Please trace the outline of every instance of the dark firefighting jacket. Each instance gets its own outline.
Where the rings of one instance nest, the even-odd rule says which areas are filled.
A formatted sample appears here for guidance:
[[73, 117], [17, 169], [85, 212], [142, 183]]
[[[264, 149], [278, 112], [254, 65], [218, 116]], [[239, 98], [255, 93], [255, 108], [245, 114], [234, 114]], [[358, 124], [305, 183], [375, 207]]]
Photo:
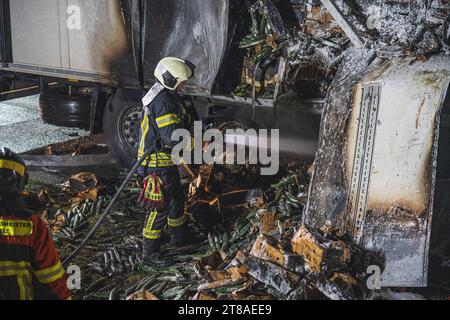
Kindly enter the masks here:
[[71, 299], [71, 293], [67, 286], [67, 276], [62, 266], [49, 230], [43, 220], [29, 209], [25, 199], [21, 197], [14, 200], [5, 200], [0, 197], [0, 299], [15, 300], [66, 300]]
[[168, 90], [163, 90], [149, 105], [145, 107], [141, 126], [140, 145], [138, 156], [139, 160], [149, 149], [153, 151], [151, 155], [143, 162], [142, 167], [159, 168], [171, 167], [176, 165], [171, 157], [172, 149], [179, 141], [172, 141], [172, 135], [175, 130], [180, 129], [185, 129], [190, 130], [197, 117], [195, 111], [186, 108], [177, 94]]

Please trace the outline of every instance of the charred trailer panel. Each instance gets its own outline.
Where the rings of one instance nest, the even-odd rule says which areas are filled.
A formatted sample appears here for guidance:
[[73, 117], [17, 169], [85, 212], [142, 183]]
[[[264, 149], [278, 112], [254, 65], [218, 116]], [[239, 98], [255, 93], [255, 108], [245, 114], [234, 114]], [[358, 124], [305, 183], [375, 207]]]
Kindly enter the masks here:
[[8, 70], [41, 75], [112, 84], [133, 85], [138, 85], [138, 78], [135, 66], [131, 30], [131, 7], [132, 1], [108, 0], [89, 1], [83, 0], [38, 0], [34, 1], [16, 0], [10, 2], [11, 39], [12, 43], [12, 62], [8, 66]]
[[[438, 152], [449, 152], [445, 148], [439, 149], [439, 137], [444, 105], [450, 80], [450, 56], [433, 56], [427, 62], [421, 62], [413, 58], [395, 59], [384, 63], [365, 75], [356, 86], [350, 104], [348, 122], [342, 134], [344, 145], [342, 151], [343, 181], [323, 176], [325, 172], [315, 170], [305, 223], [318, 227], [327, 223], [344, 230], [366, 249], [383, 252], [387, 264], [381, 279], [382, 287], [426, 287], [428, 283], [430, 237], [432, 228], [441, 229], [439, 225], [433, 223], [433, 216], [436, 200], [437, 181], [442, 181], [437, 168]], [[335, 203], [324, 201], [331, 194], [339, 194]], [[318, 153], [327, 153], [331, 150], [323, 147]], [[318, 190], [317, 185], [327, 186]]]
[[438, 145], [441, 114], [450, 79], [450, 59], [446, 57], [434, 57], [425, 63], [413, 63], [412, 59], [391, 62], [365, 77], [357, 87], [347, 139], [347, 177], [350, 188], [347, 211], [350, 219], [351, 233], [358, 242], [368, 249], [381, 250], [385, 253], [387, 264], [381, 283], [387, 286], [426, 287], [428, 282], [428, 261], [433, 211], [435, 201]]

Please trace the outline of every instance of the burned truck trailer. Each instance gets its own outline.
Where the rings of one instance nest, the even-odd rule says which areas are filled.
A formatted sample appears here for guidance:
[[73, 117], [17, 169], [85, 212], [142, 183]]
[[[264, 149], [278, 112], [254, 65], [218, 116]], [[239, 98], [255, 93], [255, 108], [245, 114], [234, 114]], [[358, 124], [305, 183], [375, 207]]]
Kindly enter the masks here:
[[112, 155], [124, 166], [129, 166], [134, 160], [137, 152], [142, 108], [141, 99], [154, 82], [153, 72], [159, 60], [167, 56], [182, 57], [195, 65], [195, 77], [190, 83], [185, 94], [186, 102], [194, 106], [203, 120], [212, 122], [235, 121], [239, 128], [255, 127], [264, 128], [279, 127], [279, 123], [285, 122], [284, 127], [293, 129], [280, 132], [285, 141], [302, 141], [302, 157], [313, 158], [317, 144], [322, 99], [316, 97], [289, 103], [286, 107], [274, 108], [274, 97], [258, 97], [252, 104], [252, 99], [233, 96], [232, 91], [240, 84], [245, 51], [238, 48], [239, 37], [248, 30], [250, 16], [246, 6], [236, 1], [219, 0], [173, 1], [108, 0], [92, 1], [85, 0], [73, 1], [51, 0], [27, 1], [23, 0], [13, 1], [3, 0], [1, 4], [2, 11], [1, 48], [2, 101], [25, 95], [41, 93], [41, 111], [44, 121], [61, 126], [80, 126], [95, 132], [104, 131]]

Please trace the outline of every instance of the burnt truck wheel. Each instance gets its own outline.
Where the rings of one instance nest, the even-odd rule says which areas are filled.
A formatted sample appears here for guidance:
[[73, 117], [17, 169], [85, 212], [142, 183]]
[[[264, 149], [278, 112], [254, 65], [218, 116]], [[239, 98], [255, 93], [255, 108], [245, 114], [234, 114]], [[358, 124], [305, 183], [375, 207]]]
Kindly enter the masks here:
[[103, 126], [106, 139], [111, 153], [122, 167], [128, 168], [132, 166], [136, 160], [139, 144], [140, 127], [142, 112], [139, 93], [125, 93], [118, 91], [113, 98], [110, 105], [105, 109]]
[[90, 119], [91, 95], [89, 91], [81, 89], [77, 89], [69, 90], [69, 88], [54, 88], [43, 92], [40, 96], [40, 113], [41, 117], [44, 122], [55, 126], [77, 128], [88, 130], [90, 127]]

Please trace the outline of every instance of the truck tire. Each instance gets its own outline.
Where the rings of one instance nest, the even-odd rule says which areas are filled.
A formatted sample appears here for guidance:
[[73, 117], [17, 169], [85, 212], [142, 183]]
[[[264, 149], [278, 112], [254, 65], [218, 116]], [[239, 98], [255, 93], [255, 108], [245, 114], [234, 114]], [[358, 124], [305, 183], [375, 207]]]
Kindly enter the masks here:
[[142, 113], [142, 104], [140, 101], [143, 95], [138, 91], [127, 91], [119, 89], [112, 99], [110, 104], [105, 109], [103, 120], [103, 129], [107, 143], [111, 153], [122, 167], [129, 168], [136, 162], [139, 145], [140, 128]]
[[91, 95], [87, 90], [75, 89], [70, 93], [68, 88], [54, 88], [46, 91], [40, 95], [40, 113], [41, 117], [44, 122], [55, 126], [77, 128], [89, 130], [90, 126]]

